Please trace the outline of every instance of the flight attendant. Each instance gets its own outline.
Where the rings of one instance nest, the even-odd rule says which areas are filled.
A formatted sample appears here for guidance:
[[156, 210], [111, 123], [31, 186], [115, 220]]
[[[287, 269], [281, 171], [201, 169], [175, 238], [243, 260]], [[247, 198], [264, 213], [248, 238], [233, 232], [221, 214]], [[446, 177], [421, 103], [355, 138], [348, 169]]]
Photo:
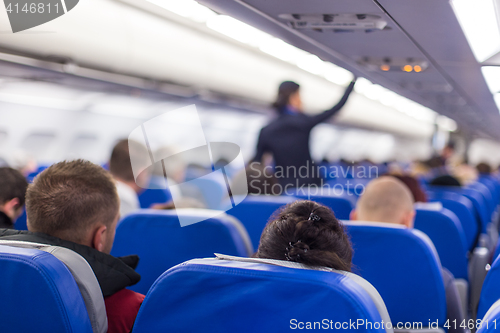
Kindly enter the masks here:
[[302, 102], [298, 84], [291, 81], [286, 81], [280, 84], [276, 101], [273, 105], [280, 116], [262, 129], [258, 138], [257, 151], [254, 161], [261, 162], [264, 153], [271, 153], [274, 159], [276, 176], [282, 186], [295, 187], [310, 184], [318, 184], [320, 180], [313, 167], [309, 146], [310, 132], [318, 124], [329, 119], [339, 111], [345, 104], [354, 87], [355, 78], [347, 88], [341, 100], [333, 107], [319, 114], [312, 116], [304, 114], [302, 108]]

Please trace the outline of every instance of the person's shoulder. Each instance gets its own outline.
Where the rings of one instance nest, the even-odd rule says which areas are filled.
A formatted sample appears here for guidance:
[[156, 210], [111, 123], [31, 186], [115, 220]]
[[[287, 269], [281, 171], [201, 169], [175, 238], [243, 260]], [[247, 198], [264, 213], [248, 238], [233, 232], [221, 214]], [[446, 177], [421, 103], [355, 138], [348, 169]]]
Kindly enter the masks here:
[[111, 303], [124, 304], [122, 305], [126, 306], [130, 305], [133, 306], [137, 304], [140, 306], [142, 303], [145, 297], [145, 295], [138, 293], [128, 289], [123, 289], [105, 298], [106, 303]]
[[112, 295], [104, 298], [108, 320], [108, 333], [115, 333], [130, 332], [132, 328], [141, 305], [144, 300], [145, 296], [141, 294], [128, 289], [122, 289]]

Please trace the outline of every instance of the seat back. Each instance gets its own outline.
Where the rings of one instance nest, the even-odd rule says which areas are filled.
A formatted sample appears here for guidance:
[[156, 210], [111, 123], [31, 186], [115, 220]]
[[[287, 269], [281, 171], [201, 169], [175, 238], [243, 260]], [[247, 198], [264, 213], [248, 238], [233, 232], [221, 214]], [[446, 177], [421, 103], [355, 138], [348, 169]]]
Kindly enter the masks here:
[[19, 216], [15, 222], [14, 227], [17, 230], [27, 230], [27, 220], [26, 209], [23, 209], [23, 213]]
[[428, 237], [419, 230], [409, 229], [391, 224], [383, 223], [353, 221], [345, 222], [353, 244], [354, 252], [353, 263], [354, 267], [353, 272], [363, 277], [378, 290], [386, 305], [393, 324], [412, 322], [428, 323], [438, 321], [438, 325], [442, 328], [446, 318], [446, 304], [445, 291], [440, 262], [434, 246]]
[[146, 209], [150, 207], [155, 204], [161, 204], [169, 202], [172, 198], [169, 191], [165, 189], [147, 189], [139, 195], [139, 200], [141, 208]]
[[46, 252], [51, 254], [63, 263], [69, 270], [76, 282], [85, 303], [87, 311], [94, 333], [106, 333], [108, 326], [104, 301], [102, 291], [95, 275], [92, 269], [86, 260], [79, 254], [67, 248], [23, 241], [8, 240], [0, 239], [0, 245], [30, 249], [35, 249]]
[[[428, 186], [427, 191], [433, 193], [430, 195], [438, 196], [444, 193], [452, 193], [461, 195], [465, 197], [471, 201], [473, 209], [472, 210], [474, 216], [480, 225], [480, 230], [486, 230], [486, 226], [490, 223], [491, 219], [492, 211], [490, 211], [490, 204], [487, 200], [486, 194], [487, 196], [490, 193], [485, 193], [481, 190], [488, 191], [481, 183], [474, 187], [474, 184], [471, 184], [467, 187], [459, 187], [451, 186], [447, 187], [443, 186]], [[482, 189], [478, 189], [477, 186], [483, 187]]]
[[139, 196], [140, 207], [144, 209], [150, 208], [154, 204], [163, 204], [168, 202], [172, 200], [172, 196], [169, 189], [167, 189], [166, 179], [162, 177], [156, 176], [152, 176], [149, 184], [149, 188], [143, 191]]
[[[186, 209], [178, 209], [170, 211], [144, 210], [126, 216], [117, 227], [114, 244], [111, 254], [117, 256], [135, 254], [139, 255], [140, 260], [136, 270], [141, 276], [141, 281], [129, 289], [145, 294], [156, 279], [166, 270], [184, 261], [196, 258], [212, 257], [215, 252], [223, 252], [241, 256], [249, 256], [254, 252], [249, 237], [241, 223], [234, 218], [225, 214], [221, 211], [219, 216], [213, 218], [213, 211]], [[185, 219], [191, 218], [199, 220], [206, 216], [204, 221], [183, 227], [180, 226], [178, 215]]]
[[479, 223], [474, 215], [474, 208], [472, 202], [464, 196], [460, 194], [447, 191], [426, 191], [429, 201], [434, 202], [442, 202], [443, 207], [453, 212], [459, 219], [466, 237], [468, 249], [471, 250], [475, 247], [478, 238], [481, 231]]
[[235, 217], [241, 222], [246, 229], [252, 242], [253, 248], [257, 249], [259, 245], [261, 235], [263, 230], [273, 213], [285, 205], [298, 199], [297, 198], [286, 196], [249, 195], [241, 202], [236, 206], [225, 212]]
[[468, 250], [466, 238], [462, 226], [454, 213], [447, 209], [443, 208], [434, 209], [428, 206], [421, 205], [417, 205], [414, 227], [423, 232], [430, 238], [436, 249], [443, 267], [447, 268], [458, 280], [460, 278], [468, 281], [468, 263], [467, 254]]
[[289, 190], [290, 195], [294, 196], [301, 199], [315, 201], [331, 208], [335, 215], [339, 219], [349, 219], [351, 211], [354, 209], [356, 201], [356, 196], [341, 191], [337, 191], [334, 189], [323, 188], [300, 189], [298, 188]]
[[500, 283], [497, 282], [500, 281], [500, 258], [496, 257], [490, 269], [487, 274], [482, 287], [479, 302], [477, 314], [477, 318], [479, 319], [483, 318], [488, 309], [498, 300], [500, 300]]
[[497, 332], [500, 325], [500, 299], [492, 305], [482, 319], [480, 328], [475, 332], [479, 333], [492, 333]]
[[0, 270], [3, 282], [0, 286], [0, 320], [3, 333], [26, 332], [50, 332], [93, 333], [92, 327], [82, 295], [72, 275], [66, 266], [53, 255], [44, 251], [0, 245]]
[[380, 322], [390, 320], [378, 293], [365, 281], [358, 277], [340, 272], [311, 270], [299, 265], [302, 269], [279, 266], [248, 258], [248, 261], [212, 259], [202, 259], [192, 260], [171, 268], [158, 279], [148, 293], [140, 310], [134, 326], [134, 333], [157, 332], [197, 332], [201, 326], [204, 333], [235, 332], [284, 332], [307, 327], [307, 321], [311, 328], [335, 329], [335, 323], [364, 322], [379, 323], [372, 326], [360, 325], [356, 332], [392, 332], [392, 329], [382, 329]]

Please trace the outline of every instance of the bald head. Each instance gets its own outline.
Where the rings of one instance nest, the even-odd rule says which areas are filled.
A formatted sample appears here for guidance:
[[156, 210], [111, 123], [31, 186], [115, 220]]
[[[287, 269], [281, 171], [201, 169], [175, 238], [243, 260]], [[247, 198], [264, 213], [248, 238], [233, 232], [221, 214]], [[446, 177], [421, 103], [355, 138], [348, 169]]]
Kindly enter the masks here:
[[367, 186], [364, 193], [357, 202], [356, 209], [351, 216], [351, 219], [356, 220], [382, 222], [406, 225], [408, 227], [413, 227], [413, 219], [415, 214], [413, 206], [413, 200], [411, 192], [404, 183], [394, 177], [384, 176], [370, 182]]

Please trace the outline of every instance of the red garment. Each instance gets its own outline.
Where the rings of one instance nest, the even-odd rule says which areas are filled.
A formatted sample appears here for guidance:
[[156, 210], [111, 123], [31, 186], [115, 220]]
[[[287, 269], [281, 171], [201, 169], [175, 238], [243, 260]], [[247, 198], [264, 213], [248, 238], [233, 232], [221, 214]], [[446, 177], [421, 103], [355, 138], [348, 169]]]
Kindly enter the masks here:
[[108, 333], [127, 333], [131, 332], [136, 317], [140, 307], [145, 297], [146, 296], [127, 289], [123, 289], [104, 299], [108, 321]]

